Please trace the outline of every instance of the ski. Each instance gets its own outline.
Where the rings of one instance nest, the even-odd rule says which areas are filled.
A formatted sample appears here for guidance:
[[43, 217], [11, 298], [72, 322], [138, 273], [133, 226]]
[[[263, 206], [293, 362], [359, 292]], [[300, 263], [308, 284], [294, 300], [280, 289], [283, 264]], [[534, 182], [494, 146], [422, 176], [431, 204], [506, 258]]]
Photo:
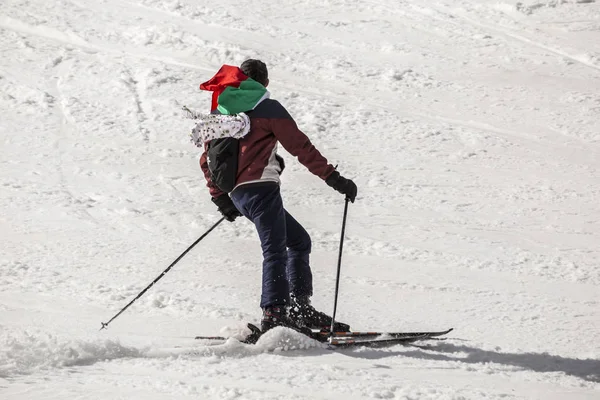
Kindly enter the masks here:
[[353, 339], [343, 340], [333, 339], [329, 342], [327, 344], [330, 349], [334, 349], [354, 347], [367, 347], [372, 348], [389, 346], [397, 344], [406, 344], [421, 340], [433, 339], [433, 336], [423, 335], [417, 336], [395, 338], [387, 338], [381, 339], [375, 338], [359, 339], [361, 340]]
[[[310, 337], [320, 342], [328, 344], [332, 348], [359, 347], [378, 347], [396, 344], [408, 343], [420, 340], [425, 340], [434, 338], [448, 334], [454, 329], [452, 328], [442, 331], [406, 332], [334, 332], [333, 335], [329, 332], [324, 330], [313, 332]], [[261, 332], [259, 328], [252, 324], [247, 324], [252, 333], [242, 342], [249, 344], [254, 344], [261, 337]], [[196, 336], [195, 339], [202, 340], [220, 340], [225, 341], [229, 338], [221, 336]]]
[[326, 330], [322, 330], [314, 333], [315, 336], [328, 338], [331, 337], [338, 339], [378, 338], [382, 336], [388, 339], [398, 339], [424, 336], [429, 337], [433, 337], [446, 335], [454, 329], [452, 328], [442, 331], [405, 332], [356, 332], [352, 331], [346, 332], [333, 332], [333, 334]]
[[200, 340], [220, 340], [224, 341], [228, 339], [227, 337], [221, 336], [197, 336], [193, 339]]
[[399, 344], [405, 344], [417, 341], [434, 339], [450, 332], [454, 329], [453, 328], [443, 331], [415, 332], [393, 332], [389, 333], [381, 332], [340, 332], [339, 335], [327, 336], [322, 332], [323, 336], [327, 338], [329, 347], [333, 349], [339, 348], [358, 347], [368, 347], [372, 348], [388, 346]]

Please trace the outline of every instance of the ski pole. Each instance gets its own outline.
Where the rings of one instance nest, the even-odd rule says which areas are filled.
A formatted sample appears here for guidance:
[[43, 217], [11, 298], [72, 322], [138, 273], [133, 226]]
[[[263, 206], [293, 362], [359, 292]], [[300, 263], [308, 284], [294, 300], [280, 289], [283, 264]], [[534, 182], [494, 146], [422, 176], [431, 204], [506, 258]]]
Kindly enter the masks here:
[[332, 315], [332, 321], [330, 329], [330, 338], [332, 338], [334, 330], [335, 319], [337, 308], [338, 297], [341, 267], [342, 254], [346, 223], [347, 216], [348, 210], [348, 205], [350, 200], [346, 197], [345, 202], [340, 242], [337, 269], [336, 283], [335, 288], [334, 303], [334, 307]]
[[138, 299], [157, 282], [176, 264], [194, 247], [205, 237], [223, 221], [226, 218], [224, 217], [217, 222], [201, 236], [193, 243], [158, 276], [142, 291], [131, 301], [122, 309], [106, 323], [101, 322], [101, 326], [100, 330], [106, 329], [108, 325], [121, 314]]

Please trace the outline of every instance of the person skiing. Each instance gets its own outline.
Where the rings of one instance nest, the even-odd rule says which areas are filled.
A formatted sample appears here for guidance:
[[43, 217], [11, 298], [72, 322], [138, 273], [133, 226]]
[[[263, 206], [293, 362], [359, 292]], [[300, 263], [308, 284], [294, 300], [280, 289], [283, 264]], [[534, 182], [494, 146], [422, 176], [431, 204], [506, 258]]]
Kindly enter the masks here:
[[[202, 117], [195, 115], [191, 117], [201, 120], [194, 132], [197, 145], [204, 148], [200, 162], [212, 200], [226, 220], [233, 222], [237, 217], [244, 216], [254, 223], [260, 240], [263, 254], [261, 307], [263, 311], [260, 331], [265, 332], [277, 326], [289, 327], [296, 330], [329, 328], [333, 320], [330, 316], [317, 310], [311, 305], [310, 298], [313, 294], [312, 275], [309, 260], [311, 249], [311, 239], [304, 227], [284, 208], [280, 191], [280, 175], [285, 167], [283, 160], [277, 153], [278, 143], [310, 171], [353, 203], [357, 197], [357, 186], [352, 180], [344, 178], [321, 154], [297, 125], [283, 105], [272, 99], [266, 88], [269, 84], [268, 71], [265, 63], [256, 59], [247, 59], [239, 67], [223, 65], [214, 77], [200, 85], [200, 89], [212, 92], [211, 115]], [[337, 322], [334, 330], [349, 331], [349, 325]]]

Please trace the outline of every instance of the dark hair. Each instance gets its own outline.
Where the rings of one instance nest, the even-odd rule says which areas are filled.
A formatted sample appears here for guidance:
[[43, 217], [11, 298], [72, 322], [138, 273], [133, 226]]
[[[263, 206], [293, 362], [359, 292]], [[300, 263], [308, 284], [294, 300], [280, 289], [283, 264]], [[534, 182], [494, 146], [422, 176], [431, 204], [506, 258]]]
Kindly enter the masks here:
[[266, 85], [268, 80], [268, 72], [267, 67], [265, 63], [259, 60], [255, 59], [248, 59], [241, 64], [240, 68], [244, 74], [263, 85]]

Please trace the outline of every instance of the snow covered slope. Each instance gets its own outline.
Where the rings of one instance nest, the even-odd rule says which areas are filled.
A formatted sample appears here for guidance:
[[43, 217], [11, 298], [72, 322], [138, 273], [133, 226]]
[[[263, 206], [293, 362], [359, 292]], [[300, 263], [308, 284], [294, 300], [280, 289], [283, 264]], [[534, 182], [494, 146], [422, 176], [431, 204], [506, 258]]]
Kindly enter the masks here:
[[[510, 1], [441, 0], [218, 2], [195, 0], [1, 0], [0, 13], [0, 399], [600, 399], [600, 3], [592, 0]], [[104, 331], [97, 331], [220, 217], [210, 200], [180, 106], [208, 108], [209, 96], [197, 88], [223, 64], [237, 65], [248, 57], [264, 59], [270, 69], [272, 95], [286, 106], [323, 154], [359, 186], [359, 198], [349, 209], [338, 317], [357, 329], [414, 330], [455, 328], [448, 340], [374, 350], [331, 351], [283, 329], [272, 332], [253, 348], [232, 340], [219, 347], [193, 341], [194, 334], [240, 333], [246, 321], [258, 321], [261, 253], [255, 231], [248, 221], [221, 224], [164, 278]], [[282, 190], [286, 207], [313, 235], [314, 305], [330, 313], [344, 199], [284, 152], [287, 163]]]

